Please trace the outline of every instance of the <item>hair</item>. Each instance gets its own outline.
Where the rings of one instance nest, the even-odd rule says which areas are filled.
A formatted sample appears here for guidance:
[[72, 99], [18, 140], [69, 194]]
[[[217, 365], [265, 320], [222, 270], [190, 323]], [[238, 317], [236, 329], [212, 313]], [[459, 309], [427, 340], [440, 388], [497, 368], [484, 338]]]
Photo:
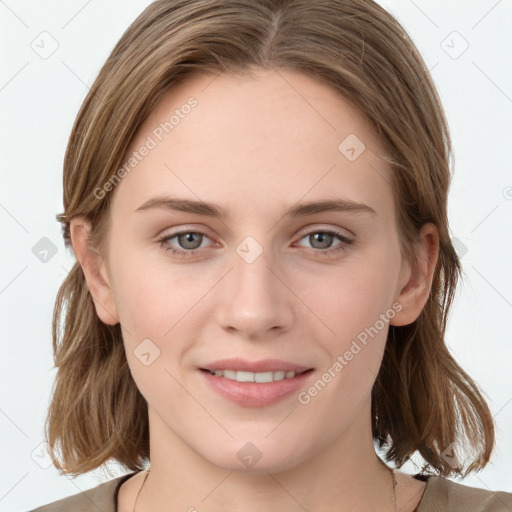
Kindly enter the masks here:
[[[427, 221], [436, 225], [439, 235], [439, 254], [428, 299], [417, 319], [407, 326], [390, 326], [381, 367], [372, 389], [372, 434], [379, 448], [385, 448], [385, 458], [400, 468], [417, 451], [426, 463], [421, 470], [443, 476], [460, 475], [483, 469], [489, 460], [495, 444], [494, 420], [478, 386], [452, 357], [444, 341], [447, 318], [462, 269], [448, 231], [447, 202], [453, 162], [449, 132], [443, 108], [428, 69], [406, 31], [393, 16], [371, 0], [158, 0], [147, 7], [125, 32], [105, 62], [79, 110], [65, 153], [63, 175], [64, 213], [59, 215], [66, 247], [71, 247], [70, 220], [84, 215], [91, 224], [90, 245], [103, 250], [108, 226], [110, 194], [94, 194], [122, 165], [133, 137], [161, 97], [180, 81], [195, 73], [251, 73], [251, 69], [287, 69], [302, 72], [333, 88], [375, 128], [389, 158], [401, 253], [414, 267], [419, 230]], [[106, 325], [99, 319], [80, 264], [76, 262], [57, 293], [52, 326], [54, 361], [58, 369], [44, 430], [54, 464], [61, 472], [78, 475], [92, 470], [113, 459], [132, 470], [140, 469], [150, 460], [147, 404], [132, 378], [125, 355], [120, 325]], [[453, 449], [472, 456], [456, 467], [444, 451]]]

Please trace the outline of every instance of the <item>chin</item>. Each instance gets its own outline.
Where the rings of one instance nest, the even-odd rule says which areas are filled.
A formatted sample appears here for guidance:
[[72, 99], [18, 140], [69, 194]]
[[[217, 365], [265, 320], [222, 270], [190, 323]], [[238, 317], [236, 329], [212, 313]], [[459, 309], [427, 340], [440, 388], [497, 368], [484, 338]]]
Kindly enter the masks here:
[[301, 457], [301, 453], [298, 452], [297, 447], [302, 445], [297, 440], [290, 439], [290, 446], [286, 446], [281, 440], [276, 438], [273, 442], [263, 437], [261, 439], [252, 437], [252, 441], [249, 440], [245, 442], [236, 441], [232, 445], [228, 445], [223, 448], [218, 445], [215, 446], [215, 451], [211, 453], [203, 453], [203, 457], [216, 466], [231, 471], [239, 473], [259, 474], [274, 473], [290, 469], [298, 465], [305, 457]]

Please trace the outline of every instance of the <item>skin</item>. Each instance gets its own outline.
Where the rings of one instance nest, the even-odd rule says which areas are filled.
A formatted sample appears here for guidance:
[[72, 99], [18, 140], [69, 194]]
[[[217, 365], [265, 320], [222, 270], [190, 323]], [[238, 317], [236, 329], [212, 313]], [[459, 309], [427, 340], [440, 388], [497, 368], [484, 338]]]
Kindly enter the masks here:
[[[377, 155], [385, 155], [379, 141], [364, 119], [329, 87], [297, 71], [258, 70], [254, 76], [198, 74], [166, 93], [136, 135], [129, 152], [138, 149], [155, 128], [194, 95], [199, 104], [113, 189], [106, 251], [104, 255], [86, 246], [87, 221], [79, 216], [70, 223], [75, 253], [83, 268], [100, 319], [107, 324], [121, 323], [128, 362], [135, 382], [148, 403], [150, 426], [151, 471], [138, 499], [137, 511], [151, 510], [252, 511], [275, 510], [282, 512], [322, 510], [350, 511], [393, 510], [390, 474], [377, 457], [371, 435], [370, 392], [381, 364], [388, 324], [306, 405], [299, 403], [296, 393], [269, 407], [247, 408], [224, 399], [202, 381], [196, 367], [223, 357], [240, 356], [252, 360], [276, 357], [315, 368], [306, 390], [349, 348], [355, 337], [397, 303], [402, 307], [389, 322], [397, 326], [413, 323], [426, 303], [439, 248], [436, 226], [427, 223], [419, 233], [417, 272], [400, 255], [389, 165]], [[136, 211], [147, 199], [164, 194], [211, 202], [230, 210], [230, 217], [223, 220], [196, 214], [158, 209]], [[285, 210], [296, 202], [340, 197], [368, 205], [377, 213], [323, 212], [296, 219], [283, 216]], [[397, 510], [414, 510], [426, 485], [397, 470]], [[145, 473], [139, 473], [120, 487], [119, 511], [131, 511]], [[355, 161], [349, 161], [337, 148], [349, 134], [355, 134], [367, 147]], [[251, 264], [239, 256], [235, 248], [250, 234], [264, 250]], [[160, 356], [146, 367], [133, 352], [146, 337], [160, 349]], [[252, 468], [245, 467], [236, 455], [249, 440], [263, 456]], [[356, 241], [347, 245], [335, 236], [324, 242], [307, 234], [333, 228]], [[208, 236], [188, 239], [173, 237], [163, 248], [157, 238], [182, 231], [204, 230]], [[183, 249], [200, 247], [193, 257], [178, 257], [165, 248]], [[330, 247], [332, 256], [322, 254]]]

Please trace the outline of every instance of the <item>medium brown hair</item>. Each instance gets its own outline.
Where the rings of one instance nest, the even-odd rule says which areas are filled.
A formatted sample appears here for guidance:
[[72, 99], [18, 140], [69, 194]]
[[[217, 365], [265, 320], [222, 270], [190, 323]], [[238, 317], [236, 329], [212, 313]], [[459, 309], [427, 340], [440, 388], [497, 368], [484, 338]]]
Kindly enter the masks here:
[[[83, 214], [92, 224], [91, 245], [101, 249], [107, 232], [110, 193], [100, 198], [93, 192], [104, 185], [122, 165], [128, 148], [141, 125], [163, 94], [192, 73], [249, 73], [252, 68], [298, 70], [332, 87], [376, 129], [393, 169], [392, 181], [402, 255], [414, 266], [414, 249], [421, 226], [432, 221], [439, 231], [440, 250], [428, 301], [416, 321], [406, 326], [390, 326], [382, 364], [372, 390], [373, 440], [386, 449], [386, 459], [400, 467], [417, 451], [425, 461], [422, 471], [446, 476], [463, 475], [483, 468], [489, 460], [495, 443], [493, 417], [477, 385], [454, 360], [444, 342], [447, 317], [462, 269], [448, 231], [447, 204], [452, 159], [449, 132], [438, 94], [424, 62], [406, 32], [392, 15], [371, 0], [159, 0], [148, 6], [123, 35], [101, 69], [78, 114], [66, 150], [63, 175], [64, 213], [56, 217], [62, 223], [66, 247], [70, 247], [70, 220]], [[149, 460], [149, 434], [147, 404], [133, 381], [125, 355], [120, 325], [106, 325], [99, 320], [80, 265], [76, 262], [57, 294], [53, 320], [53, 348], [57, 374], [46, 424], [46, 437], [55, 466], [65, 473], [80, 474], [93, 470], [113, 458], [131, 470], [141, 469]], [[455, 446], [459, 452], [472, 453], [470, 464], [453, 467], [443, 452]]]

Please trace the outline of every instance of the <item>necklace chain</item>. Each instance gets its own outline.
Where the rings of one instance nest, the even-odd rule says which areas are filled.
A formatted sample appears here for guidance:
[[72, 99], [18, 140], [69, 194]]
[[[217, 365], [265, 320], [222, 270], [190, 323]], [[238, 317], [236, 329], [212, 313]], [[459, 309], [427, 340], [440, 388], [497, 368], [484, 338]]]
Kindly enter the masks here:
[[392, 492], [394, 508], [394, 512], [397, 512], [396, 493], [395, 488], [397, 484], [397, 481], [395, 477], [394, 470], [386, 466], [390, 472], [390, 475], [392, 483]]
[[[394, 506], [394, 512], [398, 511], [397, 510], [396, 497], [396, 493], [395, 488], [397, 484], [397, 481], [395, 477], [394, 470], [390, 468], [384, 464], [389, 471], [392, 483], [392, 494]], [[141, 491], [145, 484], [150, 471], [150, 469], [146, 470], [146, 475], [142, 484], [137, 493], [132, 512], [135, 512], [135, 508]]]
[[142, 484], [137, 493], [132, 512], [135, 512], [135, 509], [139, 496], [140, 493], [145, 484], [150, 471], [150, 469], [149, 469], [147, 470], [146, 471], [146, 475]]

